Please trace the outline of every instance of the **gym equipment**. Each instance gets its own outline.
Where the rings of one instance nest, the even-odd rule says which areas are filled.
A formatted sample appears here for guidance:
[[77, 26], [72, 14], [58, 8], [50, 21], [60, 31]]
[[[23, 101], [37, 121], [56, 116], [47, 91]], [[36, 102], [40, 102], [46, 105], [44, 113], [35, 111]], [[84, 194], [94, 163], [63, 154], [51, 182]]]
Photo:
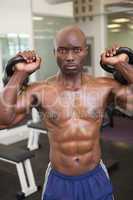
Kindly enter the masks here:
[[[116, 80], [122, 84], [126, 85], [127, 83], [128, 85], [128, 82], [121, 74], [118, 70], [116, 70], [113, 66], [104, 64], [100, 61], [100, 64], [103, 69], [108, 72], [113, 74], [113, 75], [115, 79]], [[124, 53], [128, 55], [129, 59], [129, 64], [133, 65], [133, 50], [127, 47], [121, 47], [116, 51], [116, 55], [118, 55]]]
[[[17, 63], [22, 63], [26, 62], [22, 56], [16, 56], [12, 58], [11, 58], [8, 62], [5, 68], [4, 73], [3, 80], [2, 78], [4, 86], [6, 85], [13, 74], [15, 70], [14, 67]], [[23, 83], [23, 86], [27, 86], [29, 79], [30, 78], [26, 78]]]
[[28, 148], [30, 151], [35, 150], [39, 148], [39, 139], [40, 133], [47, 134], [48, 130], [44, 127], [43, 126], [41, 121], [35, 121], [37, 122], [31, 121], [30, 120], [27, 124], [28, 128], [32, 129], [31, 130], [30, 135], [28, 141]]
[[21, 188], [21, 192], [17, 193], [16, 198], [18, 200], [24, 199], [26, 197], [32, 194], [38, 190], [38, 187], [36, 186], [34, 177], [30, 160], [34, 155], [33, 153], [27, 150], [24, 150], [19, 148], [15, 148], [14, 145], [6, 145], [0, 144], [0, 160], [16, 165], [17, 172], [19, 177]]
[[30, 131], [29, 135], [27, 148], [31, 151], [34, 150], [38, 150], [36, 149], [40, 148], [39, 139], [40, 134], [42, 133], [47, 134], [47, 128], [46, 130], [44, 126], [43, 126], [41, 118], [42, 118], [41, 114], [39, 112], [36, 108], [32, 108], [32, 121], [30, 120], [28, 121], [27, 126], [30, 130], [29, 133]]

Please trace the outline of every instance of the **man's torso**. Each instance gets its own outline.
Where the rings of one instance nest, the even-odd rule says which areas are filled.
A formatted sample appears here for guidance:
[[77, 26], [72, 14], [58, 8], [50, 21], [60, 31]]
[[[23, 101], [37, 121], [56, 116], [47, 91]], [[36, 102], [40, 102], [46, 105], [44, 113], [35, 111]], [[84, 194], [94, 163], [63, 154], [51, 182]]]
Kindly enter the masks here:
[[57, 170], [65, 174], [72, 175], [78, 175], [90, 170], [94, 168], [98, 164], [101, 157], [101, 153], [100, 149], [99, 140], [100, 135], [99, 131], [102, 123], [103, 117], [112, 89], [109, 83], [101, 79], [96, 79], [85, 76], [83, 84], [81, 88], [75, 91], [64, 88], [59, 82], [57, 82], [56, 78], [49, 82], [42, 97], [42, 105], [44, 126], [47, 127], [49, 133], [48, 134], [50, 145], [50, 159], [53, 167]]

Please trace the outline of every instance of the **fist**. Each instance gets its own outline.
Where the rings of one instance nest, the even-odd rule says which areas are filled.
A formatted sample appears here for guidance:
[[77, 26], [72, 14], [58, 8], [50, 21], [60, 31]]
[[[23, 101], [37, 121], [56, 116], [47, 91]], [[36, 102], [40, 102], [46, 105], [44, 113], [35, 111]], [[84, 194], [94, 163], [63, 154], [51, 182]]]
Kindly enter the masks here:
[[34, 52], [36, 51], [22, 51], [24, 52], [20, 52], [15, 56], [20, 56], [24, 58], [25, 62], [16, 64], [15, 66], [15, 70], [22, 71], [24, 71], [30, 74], [39, 69], [40, 67], [41, 62], [41, 58]]
[[117, 55], [116, 54], [117, 50], [121, 47], [119, 46], [114, 45], [113, 47], [108, 49], [102, 54], [101, 55], [101, 59], [102, 63], [108, 65], [112, 65], [114, 66], [120, 63], [124, 62], [128, 63], [129, 59], [128, 55], [124, 53]]

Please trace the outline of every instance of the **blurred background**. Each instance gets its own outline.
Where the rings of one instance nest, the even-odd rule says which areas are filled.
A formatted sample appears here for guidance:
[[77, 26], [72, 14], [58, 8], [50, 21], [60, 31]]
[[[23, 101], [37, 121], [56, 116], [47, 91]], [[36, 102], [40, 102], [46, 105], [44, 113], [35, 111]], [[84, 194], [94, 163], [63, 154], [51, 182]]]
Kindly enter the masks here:
[[[12, 57], [19, 51], [35, 49], [42, 59], [42, 65], [40, 70], [34, 73], [31, 77], [31, 81], [37, 81], [45, 79], [58, 71], [58, 67], [55, 60], [53, 52], [53, 43], [56, 33], [60, 29], [68, 25], [76, 24], [83, 30], [86, 35], [88, 48], [89, 49], [85, 68], [87, 72], [95, 76], [111, 76], [100, 68], [100, 54], [107, 48], [112, 46], [112, 44], [118, 44], [121, 46], [129, 47], [133, 49], [133, 0], [20, 0], [22, 1], [14, 0], [0, 0], [0, 87], [2, 90], [2, 81], [3, 71], [8, 60]], [[105, 140], [105, 146], [104, 151], [106, 151], [109, 146], [111, 152], [111, 156], [116, 156], [115, 160], [121, 160], [120, 170], [113, 174], [112, 179], [117, 189], [119, 200], [132, 200], [133, 196], [132, 182], [133, 178], [132, 170], [133, 164], [132, 154], [133, 152], [133, 138], [132, 134], [133, 126], [132, 122], [133, 114], [130, 116], [119, 117], [115, 120], [113, 129], [109, 127], [102, 133]], [[1, 130], [0, 139], [0, 143], [5, 145], [12, 144], [23, 141], [25, 139], [29, 138], [29, 129], [25, 126], [18, 129], [5, 130]], [[48, 160], [48, 142], [43, 134], [42, 138], [45, 144], [41, 143], [44, 147], [43, 151], [38, 151], [39, 159], [34, 160], [33, 165], [36, 170], [37, 177], [43, 184], [42, 175], [43, 168], [46, 168]], [[15, 199], [10, 197], [11, 190], [15, 193], [16, 189], [11, 188], [7, 198], [6, 190], [3, 193], [5, 187], [2, 180], [0, 187], [0, 193], [2, 200]], [[5, 174], [4, 175], [5, 165], [2, 169], [2, 163], [0, 163], [0, 179], [3, 175], [3, 180], [7, 181], [6, 176], [10, 170], [9, 166]], [[108, 146], [108, 140], [115, 141], [115, 144]], [[15, 178], [10, 177], [10, 181], [15, 183]], [[41, 197], [36, 196], [33, 198], [28, 198], [37, 200]], [[125, 172], [125, 168], [128, 172], [127, 175], [122, 176]], [[125, 184], [122, 178], [125, 177]], [[130, 163], [130, 169], [129, 167], [127, 163]], [[37, 163], [41, 163], [38, 166]]]
[[39, 54], [42, 58], [43, 61], [41, 70], [37, 72], [35, 77], [40, 80], [45, 78], [53, 74], [58, 70], [53, 54], [53, 40], [56, 33], [59, 29], [67, 25], [76, 24], [80, 26], [85, 33], [87, 38], [89, 48], [88, 59], [86, 64], [89, 72], [96, 76], [103, 75], [105, 73], [99, 66], [99, 60], [101, 52], [106, 48], [111, 46], [113, 43], [117, 43], [123, 46], [127, 46], [133, 48], [133, 44], [132, 40], [133, 36], [133, 0], [61, 0], [23, 0], [20, 2], [16, 0], [5, 0], [0, 2], [0, 73], [2, 77], [2, 72], [5, 65], [8, 59], [16, 54], [16, 52], [28, 49], [35, 49]]

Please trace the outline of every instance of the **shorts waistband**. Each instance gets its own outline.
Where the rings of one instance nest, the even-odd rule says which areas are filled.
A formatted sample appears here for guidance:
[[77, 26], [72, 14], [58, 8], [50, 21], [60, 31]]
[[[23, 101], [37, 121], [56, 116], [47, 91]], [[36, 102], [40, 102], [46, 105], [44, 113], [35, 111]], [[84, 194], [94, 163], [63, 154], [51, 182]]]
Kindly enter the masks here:
[[54, 175], [59, 177], [63, 179], [72, 180], [79, 180], [87, 178], [90, 176], [91, 176], [97, 173], [102, 170], [103, 170], [101, 164], [98, 164], [94, 169], [83, 174], [79, 175], [69, 176], [71, 175], [64, 175], [63, 173], [59, 172], [56, 170], [52, 168], [51, 170], [51, 174], [55, 174]]

